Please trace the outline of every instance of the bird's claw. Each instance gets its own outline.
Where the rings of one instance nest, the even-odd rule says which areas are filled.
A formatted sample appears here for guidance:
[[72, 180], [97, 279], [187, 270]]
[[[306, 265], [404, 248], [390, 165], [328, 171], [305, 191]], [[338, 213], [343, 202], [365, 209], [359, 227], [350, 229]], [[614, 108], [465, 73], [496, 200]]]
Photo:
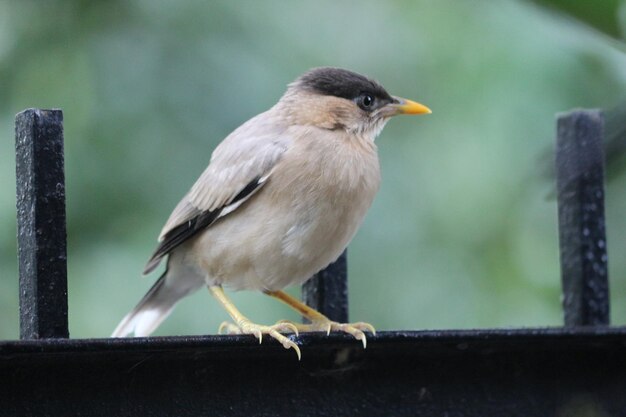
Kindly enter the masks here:
[[302, 332], [313, 332], [320, 331], [324, 332], [328, 335], [333, 331], [337, 331], [350, 334], [357, 340], [361, 341], [365, 349], [367, 345], [367, 339], [365, 333], [366, 331], [376, 336], [376, 329], [370, 324], [365, 322], [347, 323], [341, 323], [329, 320], [316, 320], [309, 324], [303, 324], [295, 323], [285, 320], [277, 322], [283, 324], [291, 324], [296, 329]]
[[260, 345], [262, 342], [263, 334], [268, 334], [280, 343], [287, 349], [292, 349], [296, 352], [299, 361], [301, 358], [301, 353], [297, 344], [282, 334], [281, 332], [293, 333], [297, 336], [299, 333], [297, 328], [293, 323], [286, 321], [281, 321], [269, 326], [256, 324], [246, 320], [241, 320], [237, 324], [230, 322], [223, 322], [218, 329], [218, 333], [235, 334], [249, 334], [254, 335], [259, 341]]
[[242, 333], [241, 329], [233, 323], [228, 321], [223, 321], [220, 325], [218, 329], [218, 334], [225, 334], [229, 335], [240, 334]]
[[299, 336], [299, 332], [298, 328], [296, 324], [288, 320], [279, 320], [273, 327], [282, 332], [294, 333], [297, 336]]
[[301, 353], [299, 348], [296, 343], [280, 333], [294, 333], [297, 337], [300, 331], [305, 332], [310, 332], [323, 331], [328, 335], [333, 331], [338, 331], [352, 335], [355, 339], [362, 342], [363, 348], [367, 348], [367, 338], [365, 332], [376, 334], [375, 328], [371, 324], [363, 322], [349, 323], [341, 323], [329, 320], [315, 320], [309, 324], [303, 324], [297, 323], [287, 320], [282, 320], [271, 326], [263, 325], [259, 325], [246, 320], [242, 320], [236, 324], [231, 322], [223, 322], [219, 327], [218, 332], [229, 334], [252, 334], [262, 343], [263, 334], [268, 334], [280, 343], [287, 349], [293, 349], [296, 353], [300, 361]]
[[364, 332], [368, 332], [374, 335], [376, 334], [375, 329], [371, 324], [363, 322], [351, 323], [339, 323], [331, 321], [329, 324], [332, 331], [338, 331], [350, 334], [357, 340], [361, 340], [364, 350], [367, 346], [367, 338]]

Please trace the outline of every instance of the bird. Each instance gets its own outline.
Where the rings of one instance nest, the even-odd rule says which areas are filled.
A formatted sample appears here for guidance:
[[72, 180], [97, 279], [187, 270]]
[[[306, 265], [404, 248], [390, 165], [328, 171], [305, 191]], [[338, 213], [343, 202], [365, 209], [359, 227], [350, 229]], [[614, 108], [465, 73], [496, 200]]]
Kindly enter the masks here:
[[[284, 334], [311, 331], [336, 331], [351, 334], [366, 347], [366, 332], [375, 333], [374, 327], [366, 322], [342, 323], [335, 322], [283, 291], [284, 287], [302, 284], [339, 257], [357, 231], [380, 186], [380, 169], [375, 139], [391, 117], [400, 114], [414, 115], [432, 113], [429, 108], [415, 101], [390, 95], [377, 81], [352, 71], [333, 67], [317, 67], [309, 70], [288, 85], [286, 91], [274, 106], [245, 122], [225, 138], [213, 151], [208, 166], [174, 209], [160, 232], [156, 249], [145, 266], [144, 275], [153, 271], [162, 261], [166, 261], [165, 271], [135, 307], [121, 320], [111, 337], [148, 336], [164, 321], [179, 300], [205, 286], [234, 321], [221, 324], [219, 332], [254, 335], [261, 342], [264, 334], [276, 339], [287, 349], [294, 349], [300, 360], [301, 354], [298, 345]], [[271, 325], [257, 324], [241, 313], [223, 289], [259, 291], [283, 302], [311, 321], [308, 325], [283, 320]]]

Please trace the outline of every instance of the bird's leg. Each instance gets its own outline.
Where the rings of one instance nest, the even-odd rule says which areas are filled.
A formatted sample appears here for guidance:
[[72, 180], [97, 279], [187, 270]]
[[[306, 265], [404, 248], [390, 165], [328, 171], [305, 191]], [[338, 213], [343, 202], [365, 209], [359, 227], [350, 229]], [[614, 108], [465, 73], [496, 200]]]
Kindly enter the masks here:
[[292, 341], [279, 332], [292, 332], [298, 335], [298, 329], [294, 324], [285, 322], [280, 322], [270, 326], [256, 324], [252, 322], [240, 312], [226, 295], [221, 286], [208, 286], [209, 292], [216, 298], [231, 317], [235, 323], [224, 322], [220, 325], [219, 332], [225, 331], [231, 334], [251, 334], [255, 336], [261, 344], [263, 334], [268, 334], [279, 342], [287, 349], [293, 348], [300, 360], [301, 354], [299, 347]]
[[[375, 335], [375, 329], [371, 324], [363, 322], [349, 323], [339, 323], [331, 320], [321, 313], [305, 304], [299, 300], [282, 291], [265, 291], [266, 294], [283, 302], [311, 321], [311, 324], [306, 324], [292, 323], [297, 329], [303, 332], [312, 331], [325, 331], [328, 335], [332, 331], [339, 331], [347, 333], [362, 341], [364, 349], [366, 346], [366, 337], [364, 331], [370, 332]], [[288, 323], [288, 321], [282, 321], [279, 323]]]

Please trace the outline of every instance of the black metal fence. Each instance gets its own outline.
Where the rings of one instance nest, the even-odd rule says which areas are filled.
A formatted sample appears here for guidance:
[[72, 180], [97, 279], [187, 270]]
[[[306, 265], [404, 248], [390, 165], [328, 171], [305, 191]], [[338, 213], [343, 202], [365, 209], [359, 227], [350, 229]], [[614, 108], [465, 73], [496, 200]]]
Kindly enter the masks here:
[[[129, 339], [68, 339], [62, 113], [58, 110], [27, 110], [17, 115], [16, 127], [18, 235], [20, 276], [20, 341], [0, 341], [0, 415], [23, 416], [208, 416], [345, 416], [526, 416], [626, 416], [626, 328], [609, 327], [609, 298], [604, 210], [604, 159], [602, 147], [603, 118], [599, 111], [575, 111], [558, 116], [556, 157], [564, 315], [565, 327], [540, 329], [385, 332], [369, 337], [367, 351], [346, 335], [305, 334], [293, 339], [307, 350], [301, 363], [272, 340], [260, 345], [249, 336], [160, 337]], [[303, 286], [304, 300], [335, 320], [348, 321], [346, 253], [339, 260]]]

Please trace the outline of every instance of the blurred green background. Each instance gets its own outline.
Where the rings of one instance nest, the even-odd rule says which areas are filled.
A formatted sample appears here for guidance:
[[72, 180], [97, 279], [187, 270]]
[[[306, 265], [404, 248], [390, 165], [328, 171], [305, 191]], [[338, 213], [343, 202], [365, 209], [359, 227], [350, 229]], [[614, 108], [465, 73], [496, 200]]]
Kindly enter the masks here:
[[[562, 321], [555, 200], [548, 197], [555, 185], [545, 174], [547, 151], [554, 145], [555, 113], [577, 107], [612, 108], [626, 99], [626, 53], [622, 40], [626, 10], [622, 1], [341, 1], [294, 2], [280, 1], [15, 1], [1, 0], [0, 11], [0, 339], [18, 338], [18, 302], [15, 211], [14, 114], [28, 107], [62, 108], [65, 118], [70, 329], [72, 337], [106, 337], [149, 288], [158, 275], [141, 278], [141, 272], [156, 243], [156, 236], [171, 210], [203, 170], [215, 145], [242, 122], [273, 105], [283, 92], [286, 84], [311, 67], [328, 65], [348, 68], [376, 78], [392, 93], [417, 100], [434, 109], [431, 116], [393, 119], [378, 140], [383, 176], [383, 187], [349, 251], [350, 318], [372, 322], [379, 329], [424, 329], [561, 325]], [[615, 175], [607, 189], [609, 257], [613, 324], [626, 324], [626, 175]], [[204, 290], [183, 301], [156, 334], [212, 334], [227, 316]], [[243, 312], [262, 323], [296, 317], [283, 306], [258, 293], [233, 294]]]

